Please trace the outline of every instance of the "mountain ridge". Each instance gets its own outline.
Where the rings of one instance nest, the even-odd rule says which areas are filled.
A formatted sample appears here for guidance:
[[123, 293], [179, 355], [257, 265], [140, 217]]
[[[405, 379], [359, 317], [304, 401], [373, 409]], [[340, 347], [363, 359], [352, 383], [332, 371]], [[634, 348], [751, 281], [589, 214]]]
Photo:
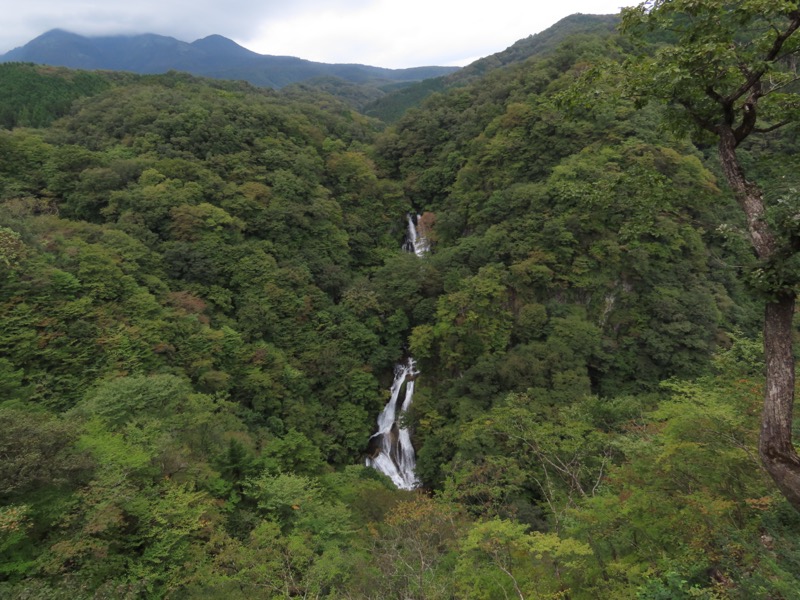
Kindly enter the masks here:
[[545, 29], [515, 42], [506, 49], [476, 60], [455, 72], [437, 77], [415, 82], [389, 93], [364, 106], [363, 112], [387, 122], [395, 122], [409, 108], [421, 104], [426, 98], [435, 93], [466, 84], [481, 77], [490, 71], [506, 67], [547, 53], [553, 50], [564, 41], [576, 35], [589, 34], [611, 35], [619, 24], [619, 15], [597, 15], [577, 13], [567, 16]]
[[146, 74], [162, 73], [170, 70], [185, 71], [196, 75], [228, 79], [242, 79], [259, 86], [276, 88], [317, 77], [334, 76], [356, 83], [379, 82], [412, 82], [456, 72], [459, 67], [425, 66], [402, 69], [392, 69], [362, 64], [320, 63], [296, 57], [258, 54], [221, 35], [213, 34], [191, 42], [184, 42], [172, 37], [149, 33], [144, 34], [88, 37], [60, 29], [51, 29], [22, 46], [0, 55], [0, 62], [28, 62], [88, 70], [118, 70]]

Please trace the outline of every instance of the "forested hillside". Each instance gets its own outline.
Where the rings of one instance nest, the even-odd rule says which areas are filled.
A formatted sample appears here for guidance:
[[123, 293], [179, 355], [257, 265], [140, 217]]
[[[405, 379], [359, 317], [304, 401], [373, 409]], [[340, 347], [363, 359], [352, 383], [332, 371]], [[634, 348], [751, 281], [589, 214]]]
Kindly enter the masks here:
[[357, 64], [332, 64], [315, 62], [291, 56], [262, 55], [240, 46], [232, 40], [219, 35], [211, 35], [188, 43], [165, 35], [149, 34], [87, 37], [59, 29], [54, 29], [0, 56], [0, 62], [24, 62], [78, 69], [121, 71], [143, 74], [161, 74], [174, 70], [217, 79], [243, 80], [259, 86], [276, 88], [316, 78], [334, 77], [343, 81], [362, 84], [365, 88], [378, 93], [383, 86], [405, 84], [458, 71], [457, 67], [433, 66], [393, 69]]
[[418, 104], [434, 93], [461, 86], [474, 81], [492, 70], [548, 54], [552, 52], [568, 39], [575, 39], [585, 36], [601, 38], [613, 35], [620, 21], [618, 15], [597, 15], [575, 14], [565, 18], [543, 31], [516, 42], [503, 51], [480, 59], [453, 73], [430, 78], [404, 86], [400, 89], [374, 99], [364, 107], [364, 112], [393, 124], [410, 108]]
[[[621, 66], [634, 55], [632, 40], [604, 28], [563, 39], [522, 59], [488, 61], [473, 76], [409, 109], [392, 127], [315, 88], [296, 87], [279, 92], [185, 75], [91, 74], [14, 64], [0, 65], [0, 88], [35, 90], [0, 98], [0, 597], [16, 599], [101, 598], [300, 598], [799, 599], [800, 517], [781, 496], [759, 464], [757, 445], [763, 376], [760, 330], [764, 296], [755, 292], [745, 225], [711, 150], [665, 129], [663, 108], [629, 98]], [[377, 418], [388, 397], [394, 365], [412, 354], [419, 364], [414, 405], [404, 418], [417, 451], [418, 490], [402, 491], [364, 461]], [[796, 132], [790, 125], [741, 146], [743, 160], [771, 198], [791, 198], [797, 181]], [[432, 248], [422, 258], [403, 250], [408, 214], [417, 214]]]

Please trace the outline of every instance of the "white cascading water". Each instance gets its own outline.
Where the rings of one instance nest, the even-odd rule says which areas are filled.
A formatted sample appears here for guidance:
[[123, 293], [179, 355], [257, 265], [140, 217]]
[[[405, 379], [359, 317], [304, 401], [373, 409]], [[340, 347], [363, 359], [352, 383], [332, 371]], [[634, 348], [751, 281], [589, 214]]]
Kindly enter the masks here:
[[405, 393], [403, 401], [399, 408], [399, 414], [404, 413], [413, 402], [414, 378], [417, 374], [414, 360], [409, 357], [405, 363], [400, 363], [395, 366], [395, 375], [391, 390], [390, 399], [378, 418], [378, 432], [370, 438], [370, 443], [373, 448], [373, 455], [366, 460], [366, 464], [386, 474], [399, 489], [413, 489], [419, 485], [414, 472], [415, 464], [415, 454], [408, 430], [397, 423], [399, 397], [405, 383]]
[[[409, 357], [405, 362], [395, 365], [395, 377], [391, 388], [390, 399], [378, 418], [378, 431], [370, 438], [369, 447], [372, 455], [366, 459], [366, 465], [375, 468], [389, 477], [398, 488], [411, 490], [419, 486], [415, 473], [415, 454], [408, 429], [398, 424], [398, 415], [402, 416], [412, 404], [416, 377], [419, 373], [413, 358]], [[419, 231], [415, 219], [408, 214], [408, 233], [403, 248], [419, 257], [424, 256], [429, 250], [429, 242]], [[405, 387], [404, 398], [398, 412], [398, 402], [404, 383]]]
[[418, 214], [415, 220], [410, 213], [407, 217], [408, 224], [407, 237], [402, 249], [409, 252], [413, 252], [416, 256], [421, 257], [425, 255], [430, 249], [428, 240], [424, 235], [419, 232], [418, 227], [419, 219], [422, 217]]

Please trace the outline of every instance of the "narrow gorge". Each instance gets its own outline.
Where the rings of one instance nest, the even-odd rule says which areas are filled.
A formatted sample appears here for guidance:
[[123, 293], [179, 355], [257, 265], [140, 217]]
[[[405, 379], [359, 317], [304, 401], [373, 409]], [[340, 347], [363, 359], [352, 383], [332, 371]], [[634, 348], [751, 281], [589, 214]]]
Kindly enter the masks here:
[[[415, 452], [410, 437], [410, 431], [403, 425], [402, 418], [413, 402], [415, 382], [419, 372], [413, 357], [407, 357], [405, 361], [395, 365], [393, 382], [390, 391], [390, 398], [377, 420], [378, 430], [370, 439], [368, 445], [369, 456], [366, 460], [366, 465], [376, 469], [389, 477], [398, 488], [410, 490], [420, 486], [415, 474]], [[429, 242], [426, 236], [420, 232], [419, 223], [420, 216], [413, 217], [410, 213], [407, 217], [408, 226], [406, 238], [403, 245], [403, 249], [421, 258], [429, 251]], [[397, 407], [402, 396], [402, 403]]]

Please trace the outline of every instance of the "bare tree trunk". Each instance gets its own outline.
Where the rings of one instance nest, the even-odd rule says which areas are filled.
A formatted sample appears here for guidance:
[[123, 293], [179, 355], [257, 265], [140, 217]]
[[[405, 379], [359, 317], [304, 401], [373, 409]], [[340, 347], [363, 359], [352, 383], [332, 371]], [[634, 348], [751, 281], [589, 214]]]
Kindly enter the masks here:
[[767, 303], [765, 309], [764, 340], [766, 367], [766, 386], [761, 428], [759, 451], [762, 462], [781, 492], [794, 507], [800, 510], [800, 460], [792, 442], [792, 425], [795, 373], [792, 338], [793, 334], [793, 318], [795, 310], [795, 293], [788, 292], [775, 301]]
[[[766, 367], [766, 381], [759, 446], [760, 457], [764, 466], [783, 495], [796, 509], [800, 511], [800, 461], [792, 441], [792, 428], [795, 379], [795, 364], [793, 352], [793, 318], [795, 310], [796, 293], [788, 287], [784, 290], [776, 290], [777, 297], [767, 302], [765, 309], [764, 334], [764, 348]], [[736, 153], [737, 142], [733, 130], [728, 127], [719, 127], [719, 154], [725, 175], [741, 208], [745, 213], [752, 245], [759, 259], [766, 261], [775, 258], [777, 245], [773, 234], [764, 218], [764, 206], [762, 193], [758, 186], [746, 179]]]

